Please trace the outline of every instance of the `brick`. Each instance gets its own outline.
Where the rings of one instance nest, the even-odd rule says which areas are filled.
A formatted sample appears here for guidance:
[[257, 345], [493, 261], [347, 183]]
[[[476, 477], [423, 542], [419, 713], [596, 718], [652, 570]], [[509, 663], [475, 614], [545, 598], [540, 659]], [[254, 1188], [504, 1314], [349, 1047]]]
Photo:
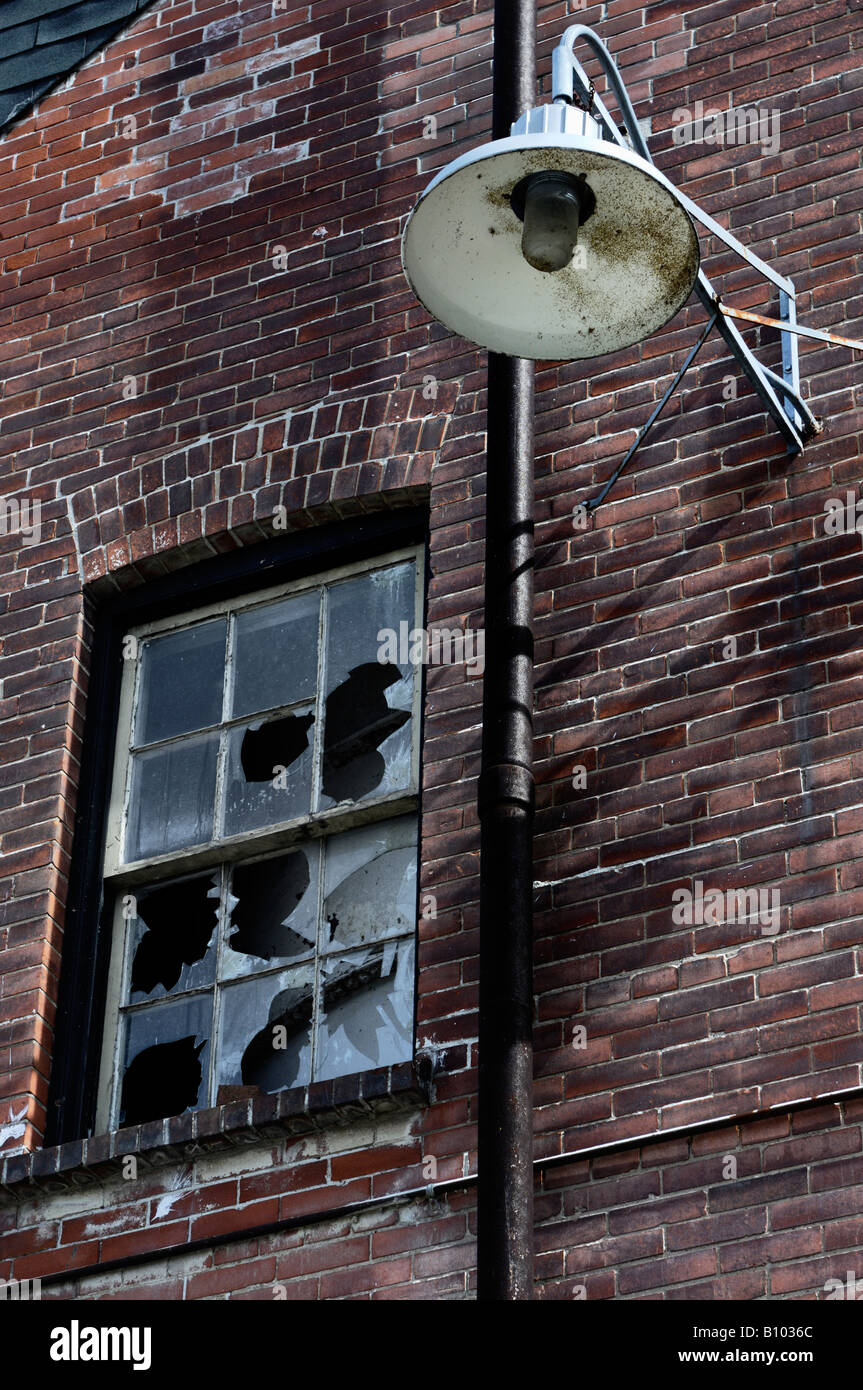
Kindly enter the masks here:
[[[410, 504], [429, 508], [428, 623], [482, 624], [485, 507], [485, 356], [432, 322], [402, 279], [397, 243], [404, 216], [453, 143], [482, 141], [490, 102], [490, 17], [461, 4], [375, 13], [231, 8], [182, 4], [167, 26], [143, 11], [105, 52], [6, 130], [0, 156], [4, 240], [0, 409], [6, 492], [40, 497], [44, 531], [38, 546], [0, 535], [0, 1125], [12, 1126], [4, 1177], [17, 1197], [36, 1151], [22, 1229], [2, 1228], [18, 1263], [56, 1260], [63, 1296], [268, 1299], [279, 1276], [290, 1298], [473, 1298], [474, 1189], [319, 1222], [335, 1206], [422, 1185], [423, 1159], [433, 1152], [448, 1178], [475, 1160], [480, 688], [446, 668], [424, 672], [422, 889], [436, 893], [438, 916], [420, 923], [419, 1041], [436, 1050], [432, 1099], [407, 1117], [370, 1113], [389, 1093], [384, 1074], [313, 1086], [314, 1134], [300, 1133], [308, 1096], [279, 1094], [119, 1132], [113, 1152], [155, 1159], [134, 1192], [117, 1178], [104, 1137], [42, 1150], [92, 636], [80, 576], [96, 600], [170, 577], [195, 560], [266, 545], [280, 501], [292, 532]], [[693, 339], [687, 318], [597, 363], [541, 363], [536, 391], [536, 1110], [538, 1154], [608, 1145], [596, 1158], [546, 1170], [537, 1197], [538, 1293], [568, 1299], [581, 1278], [590, 1298], [707, 1299], [820, 1296], [830, 1259], [859, 1228], [860, 1111], [814, 1098], [859, 1087], [863, 892], [859, 539], [824, 533], [824, 498], [860, 488], [854, 363], [810, 344], [802, 359], [808, 397], [831, 426], [794, 458], [738, 370], [738, 400], [722, 400], [723, 346], [711, 338], [696, 377], [583, 532], [572, 527], [572, 508], [610, 474]], [[820, 66], [801, 113], [798, 88], [814, 42], [797, 4], [680, 8], [652, 0], [634, 25], [626, 7], [602, 20], [638, 104], [650, 107], [666, 171], [798, 283], [800, 315], [829, 326], [863, 320], [857, 277], [856, 15], [832, 0], [814, 18]], [[669, 126], [676, 105], [744, 99], [781, 107], [782, 155], [673, 145]], [[681, 927], [669, 920], [672, 889], [695, 878], [730, 887], [781, 884], [781, 933], [747, 936], [743, 925]], [[135, 1253], [206, 1239], [184, 1278], [135, 1272]], [[58, 1175], [102, 1201], [49, 1220]], [[196, 1141], [229, 1175], [176, 1187]], [[78, 1265], [119, 1258], [123, 1280], [74, 1279]], [[308, 1216], [308, 1226], [242, 1240], [248, 1226]], [[139, 120], [134, 152], [116, 131], [122, 113]], [[725, 1153], [738, 1157], [737, 1181], [720, 1179]], [[570, 1046], [575, 1023], [588, 1033], [583, 1056]], [[120, 393], [127, 374], [144, 388], [129, 402]], [[572, 789], [573, 764], [586, 766], [587, 789]], [[438, 119], [438, 142], [422, 139], [427, 114]], [[323, 1124], [335, 1103], [346, 1108], [333, 1132]]]
[[711, 1251], [701, 1251], [696, 1253], [674, 1256], [621, 1270], [618, 1276], [618, 1286], [621, 1294], [635, 1293], [683, 1282], [684, 1280], [705, 1278], [718, 1272], [718, 1261], [715, 1253]]

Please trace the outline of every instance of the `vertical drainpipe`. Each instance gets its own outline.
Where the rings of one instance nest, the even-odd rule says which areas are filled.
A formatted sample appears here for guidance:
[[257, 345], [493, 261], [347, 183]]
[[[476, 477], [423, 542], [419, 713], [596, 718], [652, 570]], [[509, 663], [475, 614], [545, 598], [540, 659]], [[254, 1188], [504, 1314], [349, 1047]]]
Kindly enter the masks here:
[[[533, 472], [534, 362], [491, 353], [488, 358], [485, 601], [486, 660], [484, 673], [482, 766], [479, 784], [479, 812], [481, 821], [478, 1172], [478, 1297], [483, 1300], [525, 1300], [533, 1298], [532, 834], [533, 830]], [[535, 103], [536, 0], [495, 0], [493, 139], [509, 136], [511, 123]]]

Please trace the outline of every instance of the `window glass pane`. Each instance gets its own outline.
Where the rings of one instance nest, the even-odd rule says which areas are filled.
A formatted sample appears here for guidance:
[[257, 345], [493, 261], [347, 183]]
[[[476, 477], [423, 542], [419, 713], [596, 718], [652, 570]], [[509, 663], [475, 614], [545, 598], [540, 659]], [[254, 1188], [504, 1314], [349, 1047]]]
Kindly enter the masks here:
[[414, 817], [403, 817], [395, 821], [364, 827], [332, 837], [327, 843], [326, 854], [324, 920], [321, 948], [325, 951], [349, 949], [390, 935], [403, 935], [415, 927], [416, 899], [417, 824]]
[[223, 977], [232, 977], [258, 971], [274, 964], [315, 954], [317, 932], [319, 845], [313, 842], [288, 854], [234, 867], [228, 903], [229, 917], [221, 969]]
[[220, 1086], [254, 1086], [267, 1093], [308, 1083], [310, 1077], [311, 1033], [314, 981], [314, 963], [288, 971], [260, 976], [225, 987], [221, 994], [221, 1018], [218, 1078]]
[[177, 632], [147, 639], [143, 642], [141, 683], [135, 727], [134, 744], [142, 745], [214, 725], [221, 720], [226, 630], [226, 620], [218, 619]]
[[350, 955], [326, 958], [323, 963], [324, 991], [315, 1079], [321, 1080], [408, 1060], [412, 1057], [414, 972], [412, 940], [400, 940]]
[[119, 1123], [129, 1125], [183, 1113], [187, 1108], [198, 1108], [206, 1103], [212, 1007], [212, 994], [190, 996], [167, 1004], [129, 1012], [126, 1016], [126, 1037]]
[[232, 716], [236, 717], [286, 705], [314, 697], [317, 680], [317, 657], [320, 600], [317, 592], [241, 613], [236, 618], [234, 650], [234, 682]]
[[212, 837], [218, 735], [211, 734], [204, 737], [183, 741], [134, 755], [125, 855], [127, 861], [163, 854], [172, 850], [209, 842]]
[[414, 566], [408, 562], [331, 586], [329, 597], [326, 690], [321, 806], [390, 793], [410, 786], [412, 701], [415, 670], [409, 659], [414, 609]]
[[131, 936], [129, 996], [133, 1003], [211, 984], [214, 980], [219, 902], [219, 873], [164, 884], [124, 896], [124, 911], [131, 915]]
[[278, 823], [307, 813], [310, 809], [314, 712], [310, 709], [267, 720], [260, 720], [231, 729], [229, 742], [224, 833], [229, 835]]

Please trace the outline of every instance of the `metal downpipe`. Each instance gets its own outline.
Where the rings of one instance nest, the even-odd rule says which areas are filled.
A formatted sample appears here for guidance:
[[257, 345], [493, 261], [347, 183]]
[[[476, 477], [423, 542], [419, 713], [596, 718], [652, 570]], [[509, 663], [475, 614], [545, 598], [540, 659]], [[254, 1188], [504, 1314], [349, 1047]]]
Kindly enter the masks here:
[[[478, 1298], [482, 1300], [527, 1300], [533, 1298], [534, 1270], [533, 1245], [532, 852], [534, 789], [532, 766], [533, 724], [533, 558], [534, 362], [490, 353], [488, 363], [487, 444], [487, 517], [482, 769], [479, 787], [481, 829], [478, 1174]], [[495, 6], [493, 138], [509, 136], [511, 123], [535, 103], [536, 0], [498, 0]]]

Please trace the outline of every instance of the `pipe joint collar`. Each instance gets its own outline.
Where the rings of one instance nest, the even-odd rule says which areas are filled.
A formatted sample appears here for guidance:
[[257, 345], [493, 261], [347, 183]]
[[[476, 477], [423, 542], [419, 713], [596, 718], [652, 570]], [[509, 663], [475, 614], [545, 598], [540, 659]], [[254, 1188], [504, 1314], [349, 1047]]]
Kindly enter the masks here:
[[480, 815], [489, 810], [496, 804], [507, 803], [519, 805], [532, 814], [535, 802], [535, 784], [532, 770], [520, 764], [502, 763], [484, 769], [480, 774], [478, 788], [478, 806]]

